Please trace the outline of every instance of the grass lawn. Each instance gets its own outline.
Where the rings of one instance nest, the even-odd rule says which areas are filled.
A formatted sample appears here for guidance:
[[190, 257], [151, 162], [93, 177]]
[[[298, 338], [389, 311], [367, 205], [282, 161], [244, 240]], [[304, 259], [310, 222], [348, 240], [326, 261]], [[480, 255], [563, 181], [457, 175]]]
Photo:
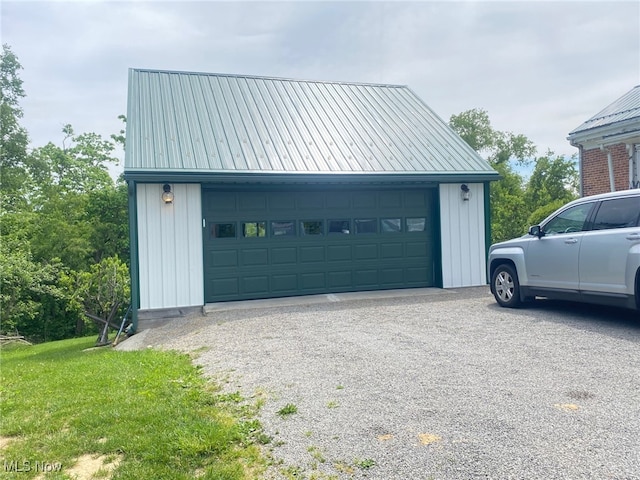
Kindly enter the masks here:
[[187, 355], [153, 350], [118, 352], [109, 347], [94, 349], [95, 337], [26, 346], [2, 347], [0, 361], [0, 478], [68, 479], [73, 478], [154, 479], [250, 479], [258, 477], [267, 464], [257, 445], [266, 441], [255, 415], [259, 405], [249, 405], [237, 394], [222, 394], [217, 386], [204, 379]]

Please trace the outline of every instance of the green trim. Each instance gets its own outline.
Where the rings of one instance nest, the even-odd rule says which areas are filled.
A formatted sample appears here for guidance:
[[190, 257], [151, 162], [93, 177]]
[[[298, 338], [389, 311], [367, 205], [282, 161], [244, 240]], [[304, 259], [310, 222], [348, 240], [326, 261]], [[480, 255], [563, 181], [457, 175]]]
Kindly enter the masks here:
[[267, 173], [258, 171], [254, 172], [222, 172], [200, 171], [184, 172], [178, 171], [140, 170], [129, 170], [124, 173], [125, 179], [135, 181], [139, 183], [187, 183], [246, 184], [311, 184], [316, 183], [325, 184], [387, 184], [391, 183], [400, 184], [409, 184], [434, 183], [481, 182], [497, 180], [501, 177], [495, 172], [419, 173], [404, 172], [400, 173], [382, 172], [378, 173]]
[[[485, 228], [485, 259], [488, 259], [489, 248], [490, 248], [492, 241], [491, 214], [490, 201], [490, 182], [484, 182], [484, 206]], [[486, 273], [487, 277], [486, 278], [488, 284], [489, 282], [488, 273]]]
[[132, 323], [131, 333], [136, 333], [138, 325], [138, 312], [140, 305], [139, 274], [138, 242], [137, 219], [137, 186], [136, 181], [128, 180], [128, 197], [129, 219], [130, 243], [130, 267], [131, 289]]
[[434, 282], [436, 287], [443, 288], [443, 271], [442, 248], [442, 236], [440, 190], [441, 185], [438, 185], [438, 188], [434, 189], [433, 209], [432, 213], [434, 216], [434, 227], [433, 231], [434, 249], [434, 266], [435, 270], [434, 275]]

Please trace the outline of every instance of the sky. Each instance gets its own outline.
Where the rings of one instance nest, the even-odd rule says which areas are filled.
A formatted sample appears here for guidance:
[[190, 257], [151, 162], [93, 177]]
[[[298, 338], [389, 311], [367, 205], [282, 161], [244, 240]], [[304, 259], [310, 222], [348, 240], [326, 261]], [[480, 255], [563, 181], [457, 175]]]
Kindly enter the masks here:
[[494, 129], [525, 135], [535, 143], [541, 156], [549, 150], [562, 156], [578, 153], [566, 139], [569, 132], [640, 83], [640, 1], [426, 1], [251, 1], [60, 1], [0, 0], [2, 42], [9, 45], [24, 68], [20, 73], [26, 95], [21, 103], [24, 113], [21, 124], [28, 131], [32, 149], [52, 142], [62, 146], [62, 126], [71, 123], [76, 133], [94, 132], [107, 137], [123, 128], [118, 116], [127, 112], [128, 68], [141, 68], [265, 76], [297, 79], [395, 84], [407, 85], [444, 120], [470, 109], [486, 110]]

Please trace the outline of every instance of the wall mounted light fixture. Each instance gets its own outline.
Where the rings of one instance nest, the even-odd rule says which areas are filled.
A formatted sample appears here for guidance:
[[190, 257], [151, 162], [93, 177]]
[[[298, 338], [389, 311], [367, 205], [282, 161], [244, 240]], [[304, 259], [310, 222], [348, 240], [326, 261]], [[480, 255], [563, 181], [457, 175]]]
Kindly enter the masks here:
[[167, 184], [164, 184], [163, 187], [162, 199], [165, 204], [172, 204], [174, 199], [174, 194], [171, 190], [171, 185]]
[[462, 184], [460, 188], [461, 188], [461, 192], [462, 200], [465, 201], [469, 201], [471, 194], [471, 192], [467, 184]]

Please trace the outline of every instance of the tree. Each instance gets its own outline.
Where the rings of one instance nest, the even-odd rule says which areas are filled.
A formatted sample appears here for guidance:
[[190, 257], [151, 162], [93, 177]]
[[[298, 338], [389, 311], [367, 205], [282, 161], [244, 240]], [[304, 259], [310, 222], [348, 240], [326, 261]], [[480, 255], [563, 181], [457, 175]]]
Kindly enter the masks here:
[[536, 159], [535, 167], [526, 187], [525, 198], [529, 205], [543, 206], [553, 202], [560, 202], [565, 203], [578, 197], [578, 189], [579, 179], [575, 157], [567, 158], [560, 156], [556, 156], [549, 150], [545, 156]]
[[0, 56], [0, 205], [1, 211], [15, 211], [24, 207], [24, 196], [28, 187], [28, 176], [25, 166], [27, 154], [28, 137], [26, 131], [19, 123], [19, 119], [23, 117], [23, 112], [19, 105], [19, 100], [25, 96], [22, 86], [22, 81], [19, 76], [19, 71], [22, 67], [8, 45], [4, 44]]
[[[550, 207], [565, 203], [576, 197], [578, 177], [574, 159], [568, 160], [548, 152], [545, 156], [535, 159], [536, 147], [525, 135], [497, 131], [492, 128], [487, 111], [475, 109], [451, 116], [450, 125], [478, 154], [484, 154], [489, 162], [502, 178], [492, 184], [490, 196], [492, 235], [492, 241], [497, 242], [520, 236], [526, 232], [528, 226], [541, 220], [539, 216], [548, 211]], [[521, 175], [514, 171], [512, 164], [529, 165], [534, 158], [535, 166], [532, 175], [526, 185]], [[532, 223], [532, 219], [538, 220]]]
[[485, 154], [489, 162], [493, 165], [508, 163], [511, 159], [521, 163], [527, 163], [529, 159], [536, 154], [536, 146], [524, 135], [498, 131], [492, 128], [487, 111], [480, 109], [472, 109], [450, 117], [449, 125], [479, 154]]
[[96, 264], [92, 265], [89, 272], [85, 272], [79, 276], [79, 295], [84, 308], [84, 313], [101, 327], [97, 343], [103, 345], [108, 342], [108, 331], [109, 327], [117, 330], [119, 326], [116, 322], [117, 318], [125, 314], [129, 304], [130, 292], [129, 271], [125, 263], [116, 256], [106, 258]]

